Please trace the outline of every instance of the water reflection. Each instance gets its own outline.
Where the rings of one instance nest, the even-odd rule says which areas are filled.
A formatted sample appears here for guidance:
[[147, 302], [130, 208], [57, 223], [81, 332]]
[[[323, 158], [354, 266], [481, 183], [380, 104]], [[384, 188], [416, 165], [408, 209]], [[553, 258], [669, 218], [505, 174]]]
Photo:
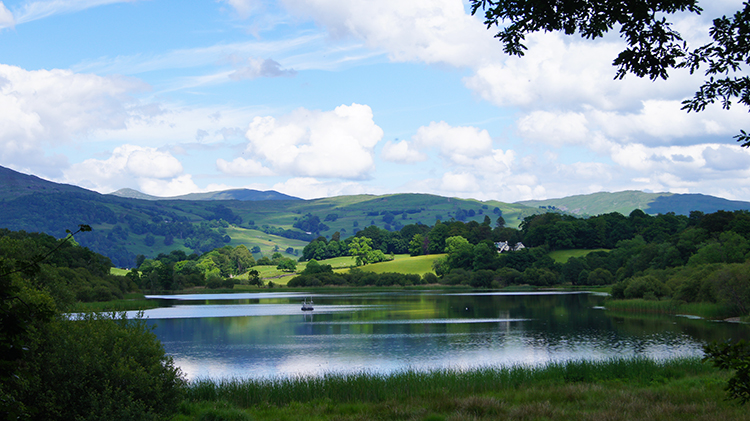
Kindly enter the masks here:
[[316, 294], [314, 312], [303, 313], [298, 302], [311, 294], [281, 294], [275, 293], [198, 297], [190, 301], [170, 296], [157, 297], [169, 306], [144, 312], [165, 347], [190, 378], [255, 377], [317, 375], [327, 372], [353, 372], [366, 371], [384, 373], [405, 369], [467, 368], [490, 365], [533, 364], [584, 358], [593, 359], [638, 355], [661, 358], [702, 354], [702, 345], [706, 340], [747, 336], [747, 326], [674, 317], [638, 317], [607, 312], [602, 309], [602, 297], [591, 294], [573, 293], [479, 293], [446, 294], [439, 292], [406, 292], [398, 293]]

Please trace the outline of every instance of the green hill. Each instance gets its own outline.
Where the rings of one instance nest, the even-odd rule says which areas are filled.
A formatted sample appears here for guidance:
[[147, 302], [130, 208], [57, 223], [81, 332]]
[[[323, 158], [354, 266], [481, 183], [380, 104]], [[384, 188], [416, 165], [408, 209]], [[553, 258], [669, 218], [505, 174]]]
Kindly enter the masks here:
[[578, 195], [554, 199], [522, 201], [517, 203], [527, 206], [546, 209], [549, 208], [558, 210], [581, 216], [588, 215], [592, 216], [614, 212], [618, 212], [625, 215], [629, 215], [634, 209], [640, 209], [647, 211], [651, 203], [660, 198], [671, 196], [671, 193], [647, 193], [639, 191], [623, 191], [614, 193], [603, 192], [584, 195]]
[[750, 203], [733, 201], [702, 195], [685, 195], [631, 191], [573, 196], [567, 198], [511, 203], [453, 198], [424, 194], [359, 195], [303, 200], [275, 192], [261, 192], [243, 189], [159, 199], [133, 190], [122, 190], [116, 195], [104, 195], [75, 186], [55, 183], [0, 167], [0, 227], [16, 231], [42, 232], [58, 237], [81, 224], [91, 225], [94, 230], [78, 237], [80, 244], [108, 257], [119, 267], [132, 267], [138, 254], [151, 257], [177, 249], [190, 253], [201, 253], [226, 245], [244, 244], [250, 249], [258, 247], [257, 257], [278, 251], [290, 257], [298, 257], [305, 245], [319, 236], [330, 238], [337, 231], [344, 239], [371, 225], [391, 231], [413, 224], [434, 225], [437, 220], [484, 221], [488, 216], [493, 224], [501, 214], [508, 227], [517, 228], [526, 216], [549, 211], [566, 212], [580, 216], [619, 212], [627, 215], [637, 208], [653, 214], [672, 212], [687, 214], [692, 210], [704, 211], [750, 209]]
[[[0, 167], [0, 228], [46, 233], [59, 237], [64, 236], [66, 231], [85, 223], [94, 229], [77, 238], [80, 244], [109, 257], [117, 267], [132, 267], [138, 254], [150, 257], [176, 249], [200, 253], [222, 246], [244, 244], [250, 249], [258, 247], [257, 257], [278, 251], [290, 257], [297, 257], [308, 242], [320, 236], [330, 237], [338, 231], [344, 239], [371, 225], [390, 230], [397, 230], [408, 224], [432, 225], [438, 220], [457, 220], [482, 222], [486, 216], [494, 222], [501, 212], [508, 226], [516, 227], [525, 217], [542, 211], [522, 205], [490, 201], [485, 202], [420, 194], [399, 194], [382, 196], [362, 195], [306, 200], [293, 198], [277, 200], [216, 200], [224, 196], [216, 194], [193, 200], [149, 197], [133, 190], [120, 195], [104, 195], [77, 187], [54, 183]], [[241, 191], [229, 191], [235, 198], [243, 196]]]

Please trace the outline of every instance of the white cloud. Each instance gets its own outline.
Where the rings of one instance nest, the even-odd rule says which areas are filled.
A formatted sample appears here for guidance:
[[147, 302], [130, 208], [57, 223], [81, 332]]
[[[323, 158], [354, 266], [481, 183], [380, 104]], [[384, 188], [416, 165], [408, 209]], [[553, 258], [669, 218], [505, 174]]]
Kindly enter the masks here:
[[128, 155], [125, 167], [131, 174], [137, 177], [148, 178], [156, 178], [161, 179], [174, 177], [182, 173], [183, 169], [181, 163], [169, 153], [143, 148], [145, 149], [134, 150]]
[[305, 199], [309, 199], [347, 195], [355, 195], [369, 193], [361, 184], [354, 182], [343, 182], [333, 181], [323, 182], [314, 178], [306, 177], [298, 177], [296, 178], [291, 178], [283, 182], [273, 185], [272, 189], [289, 195]]
[[217, 0], [228, 4], [236, 10], [238, 14], [241, 18], [245, 18], [249, 17], [252, 13], [260, 8], [262, 2], [255, 0]]
[[461, 0], [414, 0], [406, 2], [399, 0], [380, 0], [376, 1], [362, 0], [281, 0], [289, 13], [304, 18], [311, 18], [317, 23], [325, 27], [333, 38], [352, 36], [364, 40], [370, 49], [386, 50], [393, 61], [422, 61], [426, 63], [443, 63], [455, 66], [467, 66], [487, 61], [491, 57], [502, 53], [487, 47], [495, 44], [491, 32], [487, 31], [479, 19], [468, 16]]
[[396, 142], [388, 141], [385, 143], [380, 156], [387, 161], [405, 163], [424, 161], [428, 158], [426, 155], [416, 150], [405, 140], [403, 140]]
[[279, 63], [271, 59], [263, 59], [251, 57], [245, 60], [239, 60], [235, 59], [234, 65], [235, 71], [229, 74], [229, 78], [236, 81], [246, 79], [253, 79], [261, 77], [269, 77], [294, 76], [297, 72], [292, 69], [282, 69]]
[[479, 189], [478, 181], [474, 175], [469, 173], [458, 173], [446, 172], [442, 177], [440, 188], [443, 191], [456, 193], [457, 192], [465, 193], [472, 192], [477, 192]]
[[136, 113], [142, 112], [131, 95], [148, 88], [146, 84], [134, 79], [114, 76], [104, 77], [88, 74], [78, 74], [61, 69], [28, 71], [19, 67], [0, 64], [0, 162], [10, 162], [22, 166], [33, 167], [40, 164], [39, 157], [44, 155], [43, 149], [47, 146], [65, 144], [76, 138], [84, 137], [97, 130], [117, 130], [125, 128], [129, 119]]
[[16, 23], [15, 19], [13, 15], [6, 7], [3, 2], [0, 2], [0, 29], [7, 28], [13, 28]]
[[577, 112], [566, 112], [556, 113], [545, 111], [534, 111], [519, 119], [517, 124], [519, 133], [523, 138], [557, 146], [561, 146], [565, 144], [577, 144], [585, 141], [589, 135], [588, 122], [586, 117], [583, 113]]
[[[302, 108], [277, 119], [273, 117], [254, 117], [246, 133], [246, 137], [249, 142], [246, 151], [255, 162], [263, 161], [275, 172], [279, 174], [307, 177], [335, 177], [353, 179], [366, 178], [374, 168], [373, 149], [383, 136], [383, 130], [374, 123], [371, 108], [365, 104], [340, 105], [332, 111], [313, 111]], [[247, 162], [244, 158], [238, 158], [232, 163], [222, 162], [220, 168], [225, 171], [240, 168]]]
[[[192, 182], [190, 175], [183, 174], [182, 164], [170, 153], [152, 148], [126, 144], [115, 148], [108, 159], [88, 159], [82, 162], [71, 165], [64, 173], [64, 177], [61, 181], [78, 185], [104, 193], [108, 193], [124, 187], [134, 187], [145, 193], [162, 196], [172, 196], [197, 191], [198, 187]], [[167, 190], [171, 185], [175, 191]]]
[[719, 171], [750, 170], [750, 152], [746, 148], [742, 148], [738, 146], [729, 146], [721, 145], [714, 147], [710, 146], [705, 148], [702, 153], [702, 157], [704, 158], [706, 167]]
[[54, 15], [75, 12], [98, 6], [117, 3], [129, 2], [133, 2], [138, 0], [49, 0], [47, 1], [26, 1], [17, 13], [17, 23], [24, 23], [48, 17]]
[[217, 169], [223, 173], [238, 176], [248, 177], [263, 176], [269, 176], [274, 175], [273, 171], [268, 168], [264, 167], [262, 163], [256, 161], [251, 159], [245, 159], [240, 157], [230, 162], [223, 159], [218, 159], [216, 162]]
[[193, 181], [191, 175], [182, 175], [168, 180], [148, 178], [139, 180], [139, 186], [141, 191], [147, 194], [164, 197], [178, 196], [199, 191], [200, 190]]
[[431, 122], [429, 126], [421, 126], [413, 137], [413, 142], [421, 148], [430, 147], [437, 148], [444, 157], [455, 162], [463, 160], [466, 158], [477, 158], [490, 152], [492, 145], [492, 140], [487, 130], [481, 130], [475, 127], [467, 126], [454, 127], [442, 121], [440, 122]]

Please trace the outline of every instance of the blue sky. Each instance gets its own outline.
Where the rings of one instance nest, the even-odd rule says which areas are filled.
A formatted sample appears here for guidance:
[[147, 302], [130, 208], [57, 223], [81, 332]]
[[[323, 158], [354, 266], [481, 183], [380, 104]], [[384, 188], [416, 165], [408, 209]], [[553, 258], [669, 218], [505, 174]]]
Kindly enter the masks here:
[[[509, 202], [627, 189], [709, 194], [736, 200], [750, 200], [750, 151], [738, 147], [731, 138], [750, 122], [747, 110], [736, 106], [727, 112], [715, 106], [699, 114], [681, 112], [679, 102], [692, 96], [703, 76], [674, 71], [668, 81], [642, 80], [632, 76], [616, 82], [611, 62], [624, 45], [615, 34], [594, 42], [550, 33], [528, 36], [528, 54], [522, 59], [505, 56], [500, 44], [461, 0], [241, 0], [195, 1], [147, 0], [78, 0], [4, 1], [0, 1], [0, 166], [105, 193], [128, 187], [161, 197], [232, 188], [270, 189], [305, 198], [354, 194], [423, 193]], [[703, 16], [675, 15], [676, 27], [693, 46], [706, 43], [711, 19], [740, 9], [741, 0], [705, 1]]]

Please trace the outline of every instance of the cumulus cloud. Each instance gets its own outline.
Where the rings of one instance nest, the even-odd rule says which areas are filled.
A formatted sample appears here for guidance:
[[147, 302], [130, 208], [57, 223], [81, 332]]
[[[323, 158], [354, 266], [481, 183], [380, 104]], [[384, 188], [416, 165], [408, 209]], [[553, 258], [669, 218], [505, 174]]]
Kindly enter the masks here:
[[492, 146], [492, 140], [487, 130], [481, 130], [475, 127], [467, 126], [454, 127], [442, 121], [440, 122], [432, 122], [427, 126], [423, 126], [419, 128], [413, 138], [414, 143], [421, 147], [433, 147], [438, 149], [442, 156], [455, 162], [459, 162], [468, 158], [477, 158], [489, 152]]
[[467, 193], [468, 192], [475, 192], [479, 190], [478, 182], [475, 176], [469, 173], [457, 173], [447, 172], [442, 176], [440, 188], [442, 191]]
[[588, 123], [586, 116], [582, 113], [578, 112], [561, 112], [557, 113], [545, 111], [534, 111], [518, 119], [517, 125], [519, 132], [523, 138], [558, 146], [565, 144], [575, 144], [583, 142], [587, 139], [589, 134]]
[[427, 156], [423, 153], [413, 149], [407, 141], [403, 140], [396, 142], [388, 141], [385, 143], [380, 156], [387, 161], [405, 163], [423, 161], [427, 159]]
[[441, 63], [457, 66], [467, 66], [486, 61], [502, 52], [493, 49], [488, 46], [495, 46], [491, 32], [485, 30], [481, 21], [467, 14], [461, 0], [414, 0], [407, 2], [396, 0], [347, 0], [281, 0], [285, 7], [290, 13], [303, 18], [311, 18], [320, 25], [325, 27], [332, 37], [339, 38], [352, 36], [364, 40], [371, 49], [386, 50], [393, 61], [421, 61], [427, 63]]
[[[263, 162], [277, 174], [307, 177], [332, 177], [352, 179], [366, 178], [374, 168], [373, 149], [383, 136], [383, 130], [374, 123], [371, 109], [368, 105], [353, 104], [340, 106], [331, 111], [317, 111], [301, 108], [288, 115], [276, 118], [270, 116], [253, 118], [245, 135], [248, 141], [246, 152], [256, 162]], [[231, 163], [225, 162], [217, 163], [220, 169], [226, 172], [242, 168], [248, 161], [244, 158], [237, 158]]]
[[281, 183], [274, 184], [272, 189], [292, 196], [308, 199], [346, 195], [355, 195], [367, 193], [373, 193], [366, 190], [365, 187], [358, 183], [349, 181], [342, 182], [338, 181], [322, 181], [309, 177], [299, 177], [289, 179]]
[[140, 112], [132, 95], [149, 87], [136, 79], [113, 76], [105, 77], [88, 74], [77, 74], [70, 71], [57, 69], [28, 71], [19, 67], [0, 64], [0, 162], [11, 163], [17, 167], [34, 168], [46, 174], [55, 172], [41, 167], [50, 163], [44, 159], [44, 147], [69, 143], [74, 139], [88, 136], [98, 130], [122, 130], [133, 115]]
[[104, 128], [108, 129], [123, 128], [130, 115], [129, 105], [133, 103], [131, 93], [148, 88], [145, 84], [134, 79], [118, 77], [103, 77], [87, 74], [77, 74], [67, 70], [44, 70], [28, 71], [18, 67], [0, 64], [0, 141], [6, 146], [21, 142], [34, 145], [52, 141], [56, 142], [65, 141], [77, 135], [84, 135], [95, 129]]
[[[108, 193], [126, 186], [136, 187], [145, 193], [157, 195], [177, 195], [198, 190], [197, 186], [193, 183], [189, 175], [184, 175], [182, 164], [170, 153], [152, 148], [126, 144], [115, 148], [108, 159], [90, 159], [71, 165], [64, 173], [64, 177], [62, 181], [75, 184], [101, 192]], [[176, 190], [170, 191], [165, 189], [169, 186], [174, 186]], [[136, 182], [137, 186], [132, 186], [132, 180]]]

